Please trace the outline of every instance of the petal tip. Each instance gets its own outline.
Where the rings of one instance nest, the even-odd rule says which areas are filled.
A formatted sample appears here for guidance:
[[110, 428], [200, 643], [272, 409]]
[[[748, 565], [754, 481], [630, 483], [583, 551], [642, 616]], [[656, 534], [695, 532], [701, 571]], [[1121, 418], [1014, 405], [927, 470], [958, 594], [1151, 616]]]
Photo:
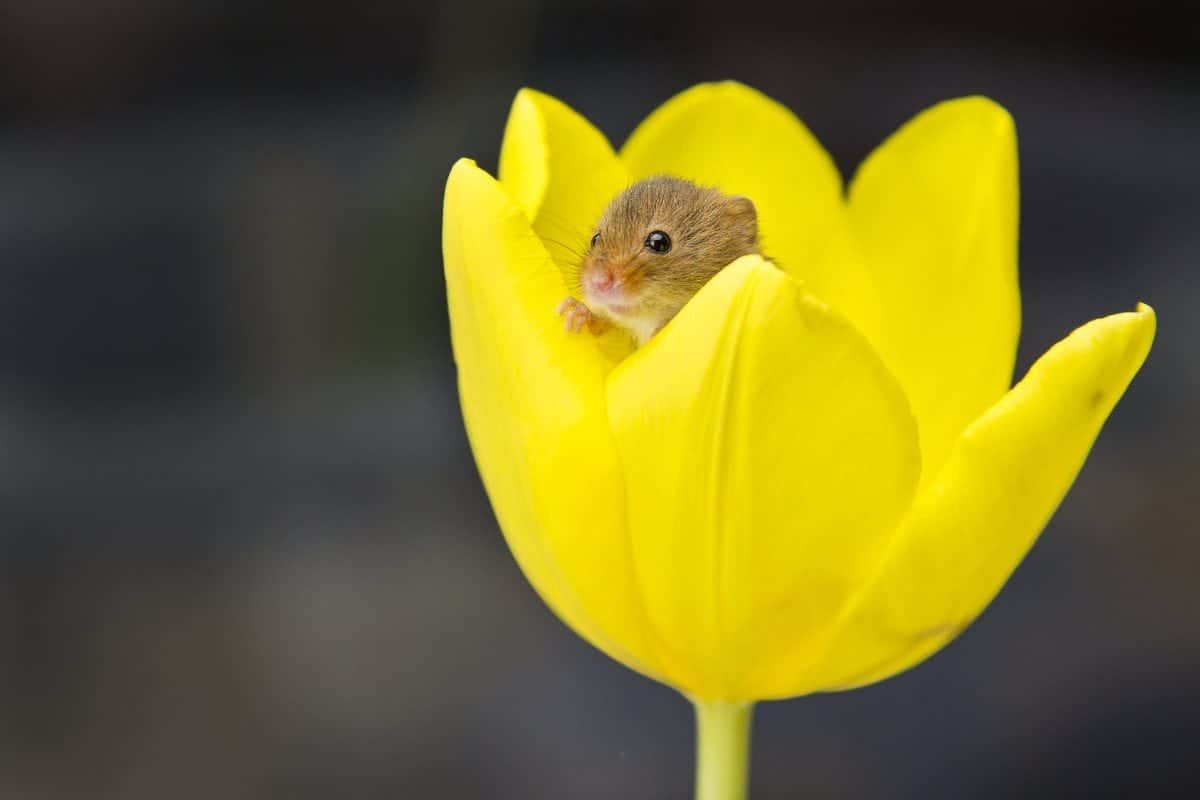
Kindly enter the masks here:
[[514, 96], [513, 104], [531, 102], [535, 101], [542, 93], [533, 87], [525, 86], [521, 86], [517, 91]]
[[506, 121], [500, 149], [498, 171], [499, 181], [514, 198], [530, 219], [535, 218], [545, 192], [547, 180], [544, 147], [545, 128], [539, 102], [540, 94], [527, 87], [522, 87], [515, 95]]
[[521, 87], [516, 92], [510, 105], [505, 127], [504, 137], [507, 138], [508, 134], [527, 122], [530, 116], [537, 114], [538, 92], [530, 87]]
[[456, 186], [472, 171], [479, 169], [473, 159], [466, 157], [459, 157], [452, 165], [448, 173], [444, 189], [443, 196], [444, 205], [448, 205], [453, 192]]
[[795, 118], [795, 114], [785, 105], [759, 89], [734, 79], [725, 79], [697, 84], [679, 94], [676, 98], [695, 98], [705, 100], [743, 101], [757, 104], [762, 103], [771, 108], [783, 112], [789, 117]]
[[1140, 318], [1144, 329], [1150, 338], [1154, 337], [1157, 326], [1157, 315], [1153, 307], [1148, 304], [1139, 301], [1135, 307], [1134, 313]]
[[1133, 313], [1136, 315], [1140, 330], [1137, 338], [1138, 342], [1136, 349], [1138, 369], [1147, 356], [1155, 338], [1157, 329], [1157, 316], [1155, 310], [1149, 305], [1143, 302], [1138, 302]]
[[510, 117], [514, 114], [521, 113], [529, 113], [537, 115], [540, 124], [543, 115], [557, 111], [565, 112], [573, 115], [577, 113], [564, 101], [553, 95], [538, 89], [528, 86], [522, 86], [516, 92], [511, 106]]
[[994, 127], [997, 133], [1002, 134], [1015, 132], [1015, 121], [1009, 110], [993, 99], [984, 95], [976, 94], [946, 100], [932, 106], [917, 116], [942, 116], [958, 118], [965, 122], [974, 121]]
[[1132, 311], [1118, 313], [1094, 322], [1103, 323], [1107, 321], [1114, 323], [1107, 328], [1112, 332], [1108, 335], [1122, 335], [1128, 340], [1127, 351], [1136, 360], [1135, 372], [1147, 355], [1156, 333], [1157, 323], [1157, 315], [1153, 308], [1140, 300]]
[[1017, 145], [1015, 121], [1010, 112], [997, 102], [983, 95], [969, 95], [939, 102], [918, 112], [887, 137], [859, 166], [850, 182], [848, 194], [852, 206], [876, 172], [889, 173], [884, 165], [889, 161], [908, 162], [924, 153], [926, 158], [944, 158], [941, 153], [969, 148], [973, 161], [980, 165], [994, 162], [1003, 166], [1014, 187], [1016, 180], [1015, 170]]
[[699, 84], [693, 88], [702, 89], [712, 93], [745, 94], [766, 98], [767, 95], [755, 88], [734, 79], [721, 79], [723, 80], [712, 81]]
[[487, 175], [486, 171], [479, 167], [475, 160], [469, 157], [460, 157], [453, 164], [448, 174], [445, 190], [447, 197], [451, 192], [453, 187], [481, 173]]
[[562, 101], [550, 94], [529, 86], [521, 86], [515, 94], [511, 108], [515, 110], [519, 108], [537, 112], [545, 105], [565, 105]]

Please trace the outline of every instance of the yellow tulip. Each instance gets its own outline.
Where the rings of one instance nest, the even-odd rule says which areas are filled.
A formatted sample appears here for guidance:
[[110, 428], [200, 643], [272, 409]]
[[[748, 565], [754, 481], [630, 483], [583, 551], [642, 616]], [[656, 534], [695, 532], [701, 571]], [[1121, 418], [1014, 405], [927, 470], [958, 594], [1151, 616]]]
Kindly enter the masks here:
[[[1051, 348], [1011, 387], [1019, 325], [1016, 142], [1008, 112], [979, 96], [941, 103], [908, 122], [865, 161], [847, 190], [828, 154], [790, 111], [744, 85], [720, 83], [694, 86], [650, 114], [618, 153], [587, 120], [551, 97], [526, 89], [517, 94], [504, 135], [498, 181], [464, 158], [453, 167], [446, 187], [443, 242], [451, 327], [464, 419], [478, 465], [504, 535], [520, 567], [551, 609], [582, 637], [618, 661], [685, 694], [698, 705], [701, 797], [741, 797], [750, 703], [876, 682], [920, 662], [951, 640], [986, 607], [1035, 540], [1075, 478], [1101, 426], [1147, 355], [1155, 330], [1154, 312], [1146, 306], [1088, 322]], [[753, 199], [769, 258], [743, 257], [714, 277], [663, 330], [637, 351], [614, 333], [601, 338], [564, 332], [554, 309], [570, 287], [575, 258], [605, 204], [629, 182], [665, 172]]]

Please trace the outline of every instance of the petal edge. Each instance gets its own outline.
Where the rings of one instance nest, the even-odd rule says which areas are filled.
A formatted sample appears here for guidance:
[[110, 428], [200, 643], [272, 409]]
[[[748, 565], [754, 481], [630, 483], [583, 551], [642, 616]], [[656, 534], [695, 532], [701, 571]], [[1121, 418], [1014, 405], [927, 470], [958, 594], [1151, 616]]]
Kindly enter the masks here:
[[443, 248], [453, 348], [458, 375], [461, 406], [476, 462], [508, 545], [532, 585], [557, 615], [588, 641], [621, 662], [654, 678], [660, 677], [631, 572], [624, 509], [624, 488], [614, 443], [608, 429], [604, 393], [608, 365], [593, 344], [564, 332], [554, 309], [562, 294], [557, 270], [523, 215], [492, 177], [464, 158], [454, 165], [447, 182], [443, 226]]
[[916, 664], [948, 643], [985, 609], [1021, 561], [1069, 490], [1104, 422], [1147, 357], [1155, 334], [1156, 318], [1151, 307], [1141, 304], [1134, 310], [1091, 321], [1056, 344], [1032, 366], [1023, 380], [963, 432], [935, 481], [923, 490], [880, 564], [878, 574], [844, 614], [838, 632], [809, 677], [814, 690], [850, 688], [881, 680]]
[[547, 94], [524, 87], [515, 96], [502, 140], [499, 168], [499, 182], [525, 212], [533, 228], [560, 269], [567, 288], [574, 288], [579, 258], [590, 236], [592, 227], [607, 204], [627, 183], [626, 172], [605, 136], [585, 118], [565, 103]]
[[805, 281], [811, 292], [856, 321], [858, 295], [863, 293], [861, 266], [829, 255], [835, 241], [848, 235], [841, 175], [832, 159], [813, 134], [790, 109], [761, 92], [734, 80], [694, 85], [666, 101], [643, 120], [622, 147], [619, 154], [634, 181], [658, 174], [669, 174], [750, 198], [757, 207], [764, 253], [783, 270]]
[[785, 642], [812, 641], [874, 562], [872, 556], [908, 506], [920, 470], [915, 425], [898, 385], [856, 330], [787, 275], [756, 255], [736, 260], [711, 280], [660, 333], [612, 372], [608, 384], [609, 414], [626, 476], [630, 530], [649, 615], [676, 666], [674, 682], [689, 693], [710, 699], [753, 700], [741, 680], [754, 663], [776, 660]]
[[926, 472], [923, 483], [932, 479], [961, 430], [1010, 388], [1020, 325], [1020, 301], [1017, 277], [1018, 190], [1016, 131], [1010, 113], [988, 98], [974, 96], [941, 102], [910, 119], [868, 156], [851, 182], [848, 203], [854, 238], [880, 299], [877, 318], [863, 328], [905, 388], [919, 422]]

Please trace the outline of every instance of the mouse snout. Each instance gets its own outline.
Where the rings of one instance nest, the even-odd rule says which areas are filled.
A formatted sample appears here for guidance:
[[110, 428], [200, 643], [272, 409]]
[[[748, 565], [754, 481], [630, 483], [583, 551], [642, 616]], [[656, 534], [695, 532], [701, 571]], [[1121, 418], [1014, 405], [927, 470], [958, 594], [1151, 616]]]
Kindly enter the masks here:
[[615, 282], [615, 278], [611, 270], [603, 267], [599, 267], [590, 271], [585, 277], [585, 281], [586, 287], [594, 291], [601, 292], [606, 292], [612, 289]]

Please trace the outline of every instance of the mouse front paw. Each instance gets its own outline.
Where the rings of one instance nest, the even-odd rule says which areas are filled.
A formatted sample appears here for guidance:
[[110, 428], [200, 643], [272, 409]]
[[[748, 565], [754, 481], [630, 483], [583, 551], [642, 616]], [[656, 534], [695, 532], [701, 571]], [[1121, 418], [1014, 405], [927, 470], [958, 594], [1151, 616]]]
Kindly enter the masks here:
[[609, 325], [608, 321], [591, 312], [585, 304], [572, 297], [568, 297], [559, 304], [557, 311], [563, 319], [565, 328], [568, 332], [577, 333], [586, 328], [591, 334], [598, 335], [608, 329]]

